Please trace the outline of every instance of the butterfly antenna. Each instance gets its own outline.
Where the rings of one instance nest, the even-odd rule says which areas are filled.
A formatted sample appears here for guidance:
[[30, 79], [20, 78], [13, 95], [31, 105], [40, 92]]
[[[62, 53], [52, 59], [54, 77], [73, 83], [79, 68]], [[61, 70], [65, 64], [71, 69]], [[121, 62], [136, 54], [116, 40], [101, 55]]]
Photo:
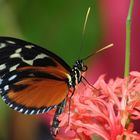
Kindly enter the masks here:
[[87, 23], [88, 17], [89, 17], [90, 9], [92, 8], [89, 7], [87, 11], [84, 24], [82, 34], [82, 36], [84, 36]]
[[94, 53], [93, 53], [82, 59], [80, 60], [86, 60], [92, 56], [100, 52], [102, 52], [102, 51], [112, 47], [114, 44], [113, 43], [106, 46], [103, 48], [102, 48]]
[[87, 10], [85, 19], [82, 32], [82, 38], [81, 45], [80, 52], [82, 52], [83, 44], [83, 42], [85, 34], [86, 27], [89, 15], [90, 11], [90, 9], [92, 8], [88, 7], [88, 10]]

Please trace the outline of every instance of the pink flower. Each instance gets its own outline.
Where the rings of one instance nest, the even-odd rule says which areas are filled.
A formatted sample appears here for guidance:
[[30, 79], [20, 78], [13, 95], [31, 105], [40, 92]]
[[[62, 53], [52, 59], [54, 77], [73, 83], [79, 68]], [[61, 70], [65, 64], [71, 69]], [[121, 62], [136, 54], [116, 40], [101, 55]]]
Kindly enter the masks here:
[[115, 80], [111, 79], [107, 82], [105, 82], [105, 75], [100, 76], [96, 83], [94, 85], [95, 88], [91, 87], [87, 84], [86, 86], [81, 86], [77, 87], [76, 91], [71, 100], [71, 104], [69, 124], [68, 125], [69, 102], [64, 112], [59, 118], [61, 122], [59, 127], [65, 129], [65, 135], [60, 131], [56, 138], [58, 140], [66, 139], [77, 140], [92, 140], [95, 136], [101, 138], [105, 140], [123, 140], [125, 137], [125, 140], [140, 140], [140, 136], [135, 129], [135, 124], [132, 122], [140, 119], [140, 72], [131, 72], [129, 79], [117, 78]]

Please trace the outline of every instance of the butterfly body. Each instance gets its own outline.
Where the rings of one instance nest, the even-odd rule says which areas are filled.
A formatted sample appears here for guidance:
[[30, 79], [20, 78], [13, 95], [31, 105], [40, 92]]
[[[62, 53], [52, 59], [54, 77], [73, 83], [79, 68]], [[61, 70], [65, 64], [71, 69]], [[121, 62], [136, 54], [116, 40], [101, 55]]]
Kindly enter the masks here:
[[56, 107], [56, 112], [54, 117], [53, 128], [57, 128], [59, 124], [58, 117], [63, 111], [67, 100], [67, 96], [70, 88], [73, 88], [73, 92], [75, 90], [75, 86], [81, 82], [82, 76], [82, 72], [86, 71], [87, 67], [83, 64], [82, 60], [77, 60], [72, 69], [65, 61], [55, 54], [48, 50], [40, 47], [32, 43], [27, 42], [22, 40], [9, 37], [0, 37], [0, 94], [2, 98], [8, 106], [17, 111], [26, 114], [31, 114], [29, 115], [35, 114], [44, 113]]

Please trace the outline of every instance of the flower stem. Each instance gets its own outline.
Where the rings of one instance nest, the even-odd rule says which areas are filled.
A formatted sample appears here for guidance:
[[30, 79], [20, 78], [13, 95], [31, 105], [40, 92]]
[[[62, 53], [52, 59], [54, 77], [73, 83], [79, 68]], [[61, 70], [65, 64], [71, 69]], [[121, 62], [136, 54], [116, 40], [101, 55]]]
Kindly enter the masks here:
[[127, 18], [126, 21], [126, 43], [125, 58], [125, 64], [124, 77], [128, 77], [129, 76], [130, 66], [130, 43], [131, 31], [131, 27], [132, 13], [134, 2], [134, 0], [131, 0], [130, 3], [130, 5]]

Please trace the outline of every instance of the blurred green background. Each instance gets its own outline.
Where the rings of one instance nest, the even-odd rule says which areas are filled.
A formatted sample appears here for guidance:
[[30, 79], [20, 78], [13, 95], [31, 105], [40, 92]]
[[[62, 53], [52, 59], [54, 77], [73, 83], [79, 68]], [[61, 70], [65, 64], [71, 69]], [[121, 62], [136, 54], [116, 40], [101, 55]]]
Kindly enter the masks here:
[[[100, 16], [98, 10], [98, 0], [58, 0], [60, 1], [52, 0], [0, 0], [0, 36], [9, 36], [23, 39], [34, 43], [44, 47], [52, 51], [63, 58], [71, 67], [77, 59], [84, 57], [95, 51], [100, 46], [101, 34]], [[41, 120], [36, 117], [26, 116], [15, 112], [8, 108], [2, 100], [0, 100], [0, 140], [46, 140], [36, 136], [38, 128]], [[88, 20], [85, 34], [83, 39], [82, 34], [83, 26], [85, 18], [86, 13], [89, 6], [91, 7], [91, 12]], [[80, 51], [82, 46], [82, 52]]]

